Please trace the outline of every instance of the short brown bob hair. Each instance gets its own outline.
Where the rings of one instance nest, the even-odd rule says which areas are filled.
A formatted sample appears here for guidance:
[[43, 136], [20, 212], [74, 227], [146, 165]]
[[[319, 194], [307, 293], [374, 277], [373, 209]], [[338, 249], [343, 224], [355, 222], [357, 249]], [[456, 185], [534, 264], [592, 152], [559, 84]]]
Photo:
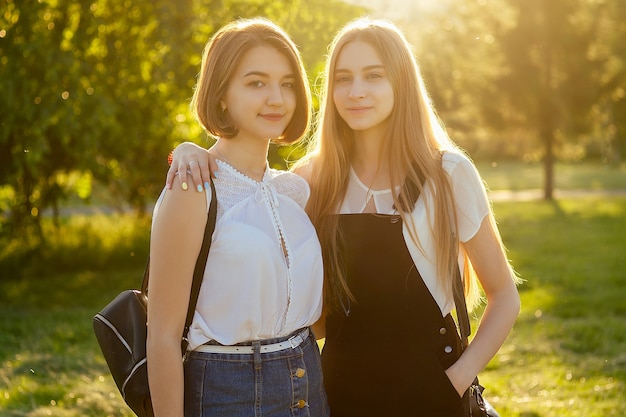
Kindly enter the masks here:
[[191, 111], [206, 131], [214, 137], [231, 138], [237, 135], [239, 131], [233, 124], [227, 112], [222, 110], [221, 101], [226, 92], [231, 76], [244, 55], [251, 49], [258, 46], [271, 46], [287, 58], [296, 76], [295, 80], [296, 104], [294, 115], [281, 136], [277, 138], [273, 138], [273, 142], [280, 144], [290, 144], [298, 141], [305, 135], [310, 125], [311, 117], [311, 95], [307, 76], [298, 49], [288, 35], [278, 26], [266, 19], [257, 18], [253, 19], [240, 19], [226, 25], [216, 32], [205, 47], [200, 72], [191, 102]]

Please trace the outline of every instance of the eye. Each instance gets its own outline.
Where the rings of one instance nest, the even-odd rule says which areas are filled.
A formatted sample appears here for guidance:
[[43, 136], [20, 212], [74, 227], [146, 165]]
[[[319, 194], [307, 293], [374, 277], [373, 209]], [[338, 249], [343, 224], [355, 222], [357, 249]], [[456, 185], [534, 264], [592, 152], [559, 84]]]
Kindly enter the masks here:
[[383, 78], [383, 74], [379, 73], [370, 73], [365, 77], [368, 79], [376, 79]]
[[346, 75], [336, 76], [335, 81], [337, 83], [343, 83], [348, 82], [350, 81], [350, 77]]
[[282, 85], [283, 87], [291, 89], [295, 88], [294, 82], [290, 81], [285, 81], [287, 82], [283, 82]]
[[255, 80], [248, 83], [249, 86], [259, 88], [264, 86], [266, 84], [259, 80]]

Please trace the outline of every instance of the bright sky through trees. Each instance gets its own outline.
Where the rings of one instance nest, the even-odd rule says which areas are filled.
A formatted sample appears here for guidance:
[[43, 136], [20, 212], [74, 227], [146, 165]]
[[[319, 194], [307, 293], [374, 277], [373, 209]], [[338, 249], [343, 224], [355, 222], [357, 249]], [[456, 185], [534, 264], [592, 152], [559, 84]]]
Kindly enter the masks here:
[[425, 11], [443, 10], [448, 5], [446, 0], [440, 0], [436, 1], [428, 0], [349, 0], [349, 2], [370, 9], [372, 17], [377, 17], [389, 19], [395, 21], [405, 21], [418, 16]]

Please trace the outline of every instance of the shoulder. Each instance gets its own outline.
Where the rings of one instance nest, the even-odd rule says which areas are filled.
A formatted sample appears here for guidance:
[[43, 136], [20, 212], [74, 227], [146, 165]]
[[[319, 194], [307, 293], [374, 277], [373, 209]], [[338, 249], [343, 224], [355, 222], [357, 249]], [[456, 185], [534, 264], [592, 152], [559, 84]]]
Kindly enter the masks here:
[[314, 160], [309, 157], [305, 157], [299, 161], [293, 167], [291, 171], [303, 178], [304, 180], [310, 184], [314, 170]]
[[[173, 235], [184, 235], [192, 232], [195, 228], [193, 225], [197, 224], [206, 218], [207, 213], [210, 202], [210, 197], [211, 191], [207, 190], [203, 193], [183, 191], [181, 187], [179, 180], [175, 178], [172, 188], [163, 190], [156, 203], [153, 212], [152, 225], [153, 229], [158, 227], [163, 228]], [[180, 217], [180, 213], [186, 214]]]
[[443, 167], [449, 176], [457, 214], [459, 234], [460, 239], [464, 242], [470, 239], [477, 231], [483, 219], [490, 212], [490, 205], [486, 190], [486, 185], [480, 175], [474, 164], [467, 155], [459, 151], [448, 151], [443, 154]]
[[442, 164], [444, 171], [449, 175], [454, 185], [469, 183], [475, 184], [478, 183], [484, 183], [475, 165], [468, 155], [460, 151], [454, 151], [446, 151], [442, 156]]
[[460, 169], [469, 170], [467, 169], [475, 170], [474, 164], [466, 154], [457, 150], [452, 151], [447, 151], [442, 154], [442, 163], [443, 167], [449, 174], [453, 173], [456, 169]]
[[279, 194], [285, 195], [296, 202], [303, 208], [304, 208], [310, 195], [310, 189], [306, 180], [301, 176], [293, 172], [273, 169], [270, 169], [270, 174], [271, 180]]

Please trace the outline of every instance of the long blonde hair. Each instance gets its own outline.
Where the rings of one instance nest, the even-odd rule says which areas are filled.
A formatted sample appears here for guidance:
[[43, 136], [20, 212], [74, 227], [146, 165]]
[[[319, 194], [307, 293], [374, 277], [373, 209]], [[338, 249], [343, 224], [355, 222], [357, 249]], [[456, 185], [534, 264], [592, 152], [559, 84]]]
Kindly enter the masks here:
[[[433, 235], [436, 246], [438, 280], [443, 289], [451, 296], [453, 271], [458, 267], [457, 253], [459, 245], [453, 196], [447, 173], [443, 170], [441, 156], [444, 151], [461, 152], [451, 141], [433, 109], [411, 47], [399, 29], [389, 22], [365, 18], [351, 22], [338, 33], [329, 48], [329, 55], [325, 69], [325, 82], [320, 94], [320, 110], [316, 133], [310, 151], [296, 166], [311, 164], [313, 171], [310, 179], [312, 195], [306, 208], [317, 230], [322, 247], [325, 267], [325, 281], [324, 294], [326, 307], [339, 309], [346, 298], [353, 299], [341, 266], [340, 249], [342, 238], [336, 214], [345, 195], [349, 179], [350, 161], [354, 146], [354, 133], [340, 116], [332, 98], [334, 83], [333, 72], [339, 55], [346, 44], [357, 40], [367, 42], [376, 50], [385, 66], [393, 88], [395, 102], [380, 157], [393, 162], [388, 164], [394, 206], [407, 224], [411, 238], [421, 247], [411, 216], [417, 197], [427, 183], [433, 192], [433, 204], [426, 206], [428, 216], [434, 213]], [[464, 276], [466, 294], [476, 294], [475, 280], [470, 261], [466, 258]], [[472, 306], [476, 296], [468, 296], [468, 306]]]

